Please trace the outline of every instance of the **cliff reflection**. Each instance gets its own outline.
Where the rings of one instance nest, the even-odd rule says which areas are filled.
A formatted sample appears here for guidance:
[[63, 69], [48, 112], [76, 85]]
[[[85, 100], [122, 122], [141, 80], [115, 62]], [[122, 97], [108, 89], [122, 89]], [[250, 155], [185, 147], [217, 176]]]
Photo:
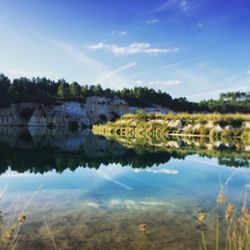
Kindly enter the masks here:
[[217, 144], [217, 147], [213, 146], [213, 150], [209, 150], [204, 145], [209, 145], [206, 141], [198, 143], [194, 141], [191, 143], [177, 138], [168, 142], [168, 146], [165, 144], [160, 145], [159, 143], [149, 144], [127, 141], [120, 141], [108, 140], [103, 137], [93, 135], [90, 130], [76, 131], [74, 132], [63, 129], [49, 130], [51, 129], [32, 129], [30, 130], [22, 128], [0, 128], [0, 174], [10, 169], [21, 173], [27, 171], [35, 173], [43, 173], [54, 170], [58, 172], [62, 172], [67, 168], [74, 170], [79, 167], [99, 168], [101, 164], [106, 165], [113, 163], [123, 166], [131, 166], [134, 168], [144, 168], [168, 162], [171, 159], [184, 159], [187, 155], [198, 154], [205, 157], [217, 157], [219, 164], [228, 166], [241, 167], [249, 167], [250, 152], [246, 151], [236, 150], [235, 143], [232, 145], [224, 143]]

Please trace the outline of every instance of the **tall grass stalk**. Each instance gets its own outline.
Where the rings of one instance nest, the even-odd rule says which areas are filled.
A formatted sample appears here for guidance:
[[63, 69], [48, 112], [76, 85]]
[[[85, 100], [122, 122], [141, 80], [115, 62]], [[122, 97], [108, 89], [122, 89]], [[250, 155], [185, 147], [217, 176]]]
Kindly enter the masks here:
[[52, 243], [55, 250], [57, 250], [57, 246], [56, 245], [55, 240], [51, 231], [47, 222], [45, 218], [44, 219], [44, 223], [48, 233], [49, 238], [50, 238]]
[[201, 230], [201, 233], [203, 245], [204, 250], [207, 250], [205, 238], [203, 230]]
[[[21, 226], [23, 225], [26, 220], [26, 216], [25, 212], [34, 198], [42, 188], [43, 185], [41, 185], [32, 195], [21, 211], [17, 217], [17, 211], [15, 211], [13, 218], [14, 218], [14, 222], [13, 222], [5, 228], [7, 229], [2, 230], [2, 232], [0, 231], [1, 234], [0, 235], [1, 236], [0, 245], [1, 249], [6, 250], [14, 250], [16, 247], [18, 241], [18, 237], [20, 230]], [[16, 203], [16, 199], [12, 205], [8, 208], [8, 211]], [[6, 191], [6, 189], [5, 188], [3, 193], [2, 191], [1, 194], [5, 193]], [[4, 225], [0, 225], [2, 228], [3, 226]], [[1, 200], [2, 196], [0, 199]]]

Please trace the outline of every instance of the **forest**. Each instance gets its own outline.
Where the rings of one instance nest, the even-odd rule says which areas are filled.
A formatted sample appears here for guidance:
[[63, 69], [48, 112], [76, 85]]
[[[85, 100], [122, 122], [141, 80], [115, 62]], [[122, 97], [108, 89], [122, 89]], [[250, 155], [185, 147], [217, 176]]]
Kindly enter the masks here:
[[53, 104], [60, 103], [64, 101], [77, 101], [84, 102], [86, 98], [92, 96], [115, 97], [119, 97], [127, 101], [130, 106], [148, 107], [154, 104], [169, 108], [177, 112], [187, 112], [191, 113], [196, 112], [208, 112], [231, 113], [239, 112], [242, 113], [250, 113], [250, 92], [233, 92], [221, 93], [218, 100], [210, 99], [197, 102], [188, 101], [186, 97], [173, 98], [167, 93], [160, 90], [155, 90], [151, 88], [143, 87], [135, 87], [131, 89], [125, 88], [121, 90], [112, 90], [109, 88], [104, 89], [100, 84], [92, 85], [83, 85], [76, 82], [69, 83], [63, 79], [55, 81], [45, 78], [34, 78], [30, 79], [23, 77], [11, 80], [3, 74], [0, 74], [0, 107], [4, 107], [9, 105], [12, 103], [29, 102], [33, 102], [49, 104]]

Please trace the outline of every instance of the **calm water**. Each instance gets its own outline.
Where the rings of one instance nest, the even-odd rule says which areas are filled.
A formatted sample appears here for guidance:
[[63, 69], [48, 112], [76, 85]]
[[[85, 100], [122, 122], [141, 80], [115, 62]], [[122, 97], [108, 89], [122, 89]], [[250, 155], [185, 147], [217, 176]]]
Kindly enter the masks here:
[[[121, 144], [92, 135], [90, 131], [72, 132], [65, 130], [44, 130], [38, 129], [30, 130], [1, 128], [0, 133], [0, 188], [2, 195], [0, 207], [4, 229], [11, 224], [20, 212], [24, 212], [28, 217], [18, 233], [15, 249], [55, 249], [54, 245], [59, 249], [191, 249], [201, 249], [200, 227], [197, 218], [198, 212], [203, 211], [207, 213], [207, 222], [204, 228], [210, 249], [214, 249], [215, 243], [215, 212], [216, 200], [220, 187], [220, 182], [224, 183], [230, 175], [231, 177], [226, 190], [226, 198], [236, 205], [241, 205], [250, 185], [249, 152], [237, 157], [202, 157], [197, 154], [186, 154], [177, 150], [171, 153], [160, 150], [150, 151], [146, 149], [136, 150], [122, 146]], [[145, 232], [139, 229], [140, 224], [146, 224]], [[236, 168], [232, 165], [243, 166]], [[221, 237], [221, 244], [225, 240]]]

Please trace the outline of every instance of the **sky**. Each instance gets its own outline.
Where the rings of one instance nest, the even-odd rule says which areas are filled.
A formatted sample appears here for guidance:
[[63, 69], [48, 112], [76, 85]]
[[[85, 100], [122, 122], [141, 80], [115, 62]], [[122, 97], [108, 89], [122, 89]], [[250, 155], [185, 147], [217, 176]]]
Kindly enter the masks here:
[[80, 84], [97, 84], [114, 89], [129, 88], [136, 86], [144, 86], [165, 91], [175, 97], [185, 96], [190, 100], [198, 101], [204, 99], [217, 98], [221, 92], [234, 91], [250, 91], [250, 0], [244, 0], [118, 0], [0, 0], [0, 71], [12, 79], [23, 76], [30, 77], [47, 77], [54, 80], [63, 78], [69, 82], [76, 81]]

